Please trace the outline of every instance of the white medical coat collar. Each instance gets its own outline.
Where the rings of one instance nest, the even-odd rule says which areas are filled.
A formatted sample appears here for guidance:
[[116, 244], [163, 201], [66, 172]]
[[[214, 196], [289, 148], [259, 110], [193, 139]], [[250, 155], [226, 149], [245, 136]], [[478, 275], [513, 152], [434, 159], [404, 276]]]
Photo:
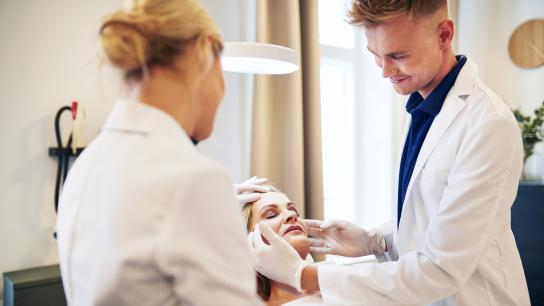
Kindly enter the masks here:
[[192, 142], [187, 134], [176, 120], [170, 115], [159, 109], [135, 100], [123, 99], [115, 103], [110, 114], [102, 127], [102, 131], [117, 131], [129, 133], [146, 134], [159, 134], [170, 139], [175, 143], [179, 143], [183, 145], [193, 146]]
[[456, 81], [450, 91], [450, 93], [459, 97], [466, 96], [470, 95], [474, 90], [475, 82], [478, 72], [478, 68], [474, 62], [467, 56], [467, 61], [459, 73], [458, 77], [457, 77]]

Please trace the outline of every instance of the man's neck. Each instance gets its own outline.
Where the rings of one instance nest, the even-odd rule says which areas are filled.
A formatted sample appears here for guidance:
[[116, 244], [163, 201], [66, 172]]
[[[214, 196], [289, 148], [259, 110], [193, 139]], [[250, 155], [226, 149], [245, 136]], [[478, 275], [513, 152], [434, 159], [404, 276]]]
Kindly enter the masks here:
[[447, 53], [437, 74], [426, 86], [418, 91], [424, 99], [428, 97], [432, 92], [442, 81], [446, 76], [453, 68], [456, 65], [457, 61], [452, 51]]

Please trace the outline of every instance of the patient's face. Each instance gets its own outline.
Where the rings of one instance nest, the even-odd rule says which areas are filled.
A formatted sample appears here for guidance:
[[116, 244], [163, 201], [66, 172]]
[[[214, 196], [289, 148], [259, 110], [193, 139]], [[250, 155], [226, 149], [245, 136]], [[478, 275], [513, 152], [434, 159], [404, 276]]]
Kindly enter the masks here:
[[298, 217], [298, 213], [296, 205], [288, 199], [286, 195], [280, 192], [269, 192], [261, 194], [261, 199], [255, 202], [252, 206], [252, 214], [251, 229], [258, 223], [262, 221], [266, 223], [281, 237], [294, 247], [302, 258], [305, 259], [309, 252], [309, 246], [308, 237], [304, 220]]

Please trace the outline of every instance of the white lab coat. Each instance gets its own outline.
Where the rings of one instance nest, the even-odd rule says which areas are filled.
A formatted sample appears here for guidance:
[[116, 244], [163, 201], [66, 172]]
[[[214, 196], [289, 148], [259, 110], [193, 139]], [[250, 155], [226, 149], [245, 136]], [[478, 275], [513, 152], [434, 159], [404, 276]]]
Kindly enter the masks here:
[[64, 287], [69, 304], [77, 306], [102, 305], [261, 305], [256, 293], [256, 282], [252, 256], [246, 241], [246, 236], [231, 181], [223, 167], [198, 152], [184, 131], [174, 119], [162, 111], [135, 101], [121, 101], [116, 103], [101, 132], [75, 162], [67, 178], [60, 202], [57, 227], [59, 257]]
[[512, 112], [505, 103], [485, 86], [477, 76], [477, 66], [469, 59], [461, 70], [455, 83], [446, 98], [440, 113], [434, 120], [421, 149], [407, 190], [398, 231], [395, 225], [382, 227], [382, 231], [388, 238], [388, 249], [394, 251], [387, 254], [394, 260], [382, 263], [364, 263], [347, 267], [326, 265], [317, 267], [322, 297], [327, 305], [396, 305], [400, 304], [419, 305], [530, 305], [528, 291], [520, 258], [511, 228], [510, 209], [515, 198], [522, 167], [523, 151], [520, 131]]

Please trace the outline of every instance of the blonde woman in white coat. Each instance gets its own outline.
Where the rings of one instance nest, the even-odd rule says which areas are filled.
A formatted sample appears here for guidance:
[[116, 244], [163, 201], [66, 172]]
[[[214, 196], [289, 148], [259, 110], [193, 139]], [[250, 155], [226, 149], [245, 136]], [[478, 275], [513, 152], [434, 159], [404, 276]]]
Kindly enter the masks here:
[[71, 305], [259, 305], [252, 262], [231, 180], [223, 167], [199, 153], [192, 144], [210, 136], [216, 112], [224, 93], [224, 82], [220, 60], [222, 44], [218, 29], [199, 2], [191, 0], [135, 1], [128, 7], [105, 17], [99, 32], [104, 52], [110, 63], [121, 70], [130, 95], [115, 104], [100, 133], [80, 156], [71, 169], [61, 196], [57, 226], [59, 257], [66, 298]]

